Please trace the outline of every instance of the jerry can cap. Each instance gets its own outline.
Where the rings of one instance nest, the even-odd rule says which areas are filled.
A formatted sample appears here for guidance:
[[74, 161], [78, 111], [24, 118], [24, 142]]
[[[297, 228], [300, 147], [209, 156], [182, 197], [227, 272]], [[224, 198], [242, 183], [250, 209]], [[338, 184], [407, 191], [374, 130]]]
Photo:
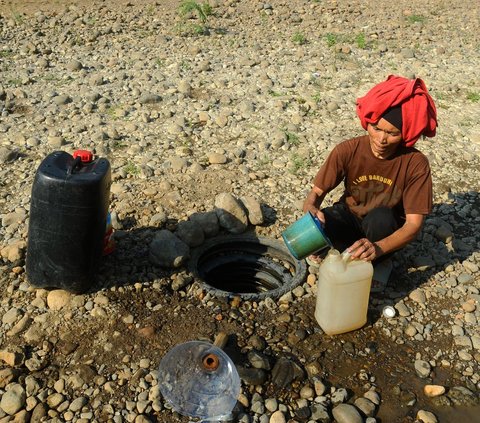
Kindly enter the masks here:
[[75, 158], [79, 157], [82, 163], [88, 163], [92, 161], [93, 161], [93, 153], [91, 152], [92, 151], [79, 149], [79, 150], [74, 151], [73, 156], [73, 158]]

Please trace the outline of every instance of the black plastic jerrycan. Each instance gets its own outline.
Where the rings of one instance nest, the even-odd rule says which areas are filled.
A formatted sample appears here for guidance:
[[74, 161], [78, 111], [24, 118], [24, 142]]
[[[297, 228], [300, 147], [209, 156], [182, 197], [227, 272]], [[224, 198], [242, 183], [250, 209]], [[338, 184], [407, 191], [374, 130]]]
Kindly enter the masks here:
[[96, 271], [101, 258], [109, 203], [111, 176], [110, 164], [107, 159], [101, 158], [93, 160], [93, 154], [85, 150], [77, 150], [73, 156], [65, 152], [59, 151], [51, 153], [42, 161], [35, 175], [31, 196], [26, 266], [27, 278], [34, 287], [58, 288], [77, 293], [85, 292], [94, 284]]

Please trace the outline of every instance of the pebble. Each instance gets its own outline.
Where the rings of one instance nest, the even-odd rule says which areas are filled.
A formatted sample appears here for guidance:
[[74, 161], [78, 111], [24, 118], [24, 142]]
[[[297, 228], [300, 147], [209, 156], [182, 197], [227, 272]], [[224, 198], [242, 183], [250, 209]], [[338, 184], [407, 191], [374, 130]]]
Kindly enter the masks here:
[[424, 392], [427, 397], [436, 397], [442, 395], [446, 392], [446, 390], [444, 386], [436, 385], [425, 385], [424, 388]]
[[347, 401], [348, 397], [348, 393], [346, 389], [342, 388], [338, 389], [331, 395], [331, 400], [333, 404], [337, 404], [342, 403]]
[[424, 291], [420, 289], [416, 289], [409, 294], [409, 298], [414, 301], [421, 304], [424, 304], [426, 300], [426, 297]]
[[427, 378], [430, 374], [431, 371], [431, 367], [429, 363], [423, 360], [416, 360], [414, 364], [417, 375], [421, 378]]
[[380, 406], [381, 400], [380, 396], [377, 392], [373, 390], [368, 390], [370, 391], [365, 392], [363, 396], [369, 400], [374, 404], [378, 406], [379, 404]]
[[279, 411], [275, 411], [271, 416], [269, 420], [269, 423], [286, 423], [287, 421], [285, 416], [283, 412], [278, 410]]
[[365, 416], [370, 417], [374, 416], [375, 414], [376, 408], [375, 404], [368, 399], [366, 398], [357, 398], [354, 403], [355, 407], [357, 407]]
[[71, 294], [64, 290], [56, 289], [51, 291], [50, 291], [47, 297], [47, 304], [50, 309], [57, 311], [63, 308], [69, 304], [71, 298]]
[[10, 385], [7, 391], [3, 393], [0, 402], [0, 407], [3, 411], [9, 415], [13, 415], [20, 411], [25, 404], [26, 398], [26, 394], [24, 389], [19, 383], [15, 383]]
[[339, 404], [333, 408], [332, 413], [337, 423], [363, 423], [363, 419], [357, 409], [353, 406], [349, 404]]
[[419, 420], [424, 423], [436, 423], [439, 421], [438, 420], [434, 414], [428, 411], [424, 410], [418, 410], [416, 418]]

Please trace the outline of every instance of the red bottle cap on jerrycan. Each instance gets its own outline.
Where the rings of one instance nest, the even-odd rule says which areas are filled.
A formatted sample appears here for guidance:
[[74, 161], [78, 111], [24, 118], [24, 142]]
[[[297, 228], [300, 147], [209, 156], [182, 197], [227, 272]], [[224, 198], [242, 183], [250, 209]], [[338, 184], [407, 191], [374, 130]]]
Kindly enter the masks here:
[[80, 150], [76, 150], [73, 154], [73, 158], [81, 157], [80, 158], [82, 163], [88, 163], [92, 161], [93, 161], [93, 153], [91, 152], [92, 151], [79, 149]]

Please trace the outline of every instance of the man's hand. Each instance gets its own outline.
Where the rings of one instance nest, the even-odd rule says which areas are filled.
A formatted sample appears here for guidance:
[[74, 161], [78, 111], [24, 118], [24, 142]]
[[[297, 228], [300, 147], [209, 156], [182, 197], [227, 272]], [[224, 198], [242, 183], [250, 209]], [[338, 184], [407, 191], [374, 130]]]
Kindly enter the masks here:
[[320, 210], [320, 206], [326, 194], [319, 188], [313, 185], [313, 187], [307, 196], [303, 206], [303, 211], [312, 213], [315, 216], [321, 221], [324, 226], [325, 224], [325, 218], [324, 213]]
[[325, 224], [325, 216], [323, 212], [317, 208], [313, 206], [310, 206], [304, 211], [312, 213], [312, 215], [316, 216], [324, 226]]
[[350, 253], [352, 258], [357, 259], [368, 261], [372, 261], [381, 256], [383, 252], [381, 250], [376, 244], [372, 242], [365, 238], [362, 238], [354, 243], [347, 249]]
[[387, 237], [376, 242], [372, 242], [365, 238], [358, 240], [347, 249], [351, 254], [352, 257], [368, 261], [374, 260], [385, 254], [387, 254], [397, 250], [405, 246], [415, 238], [421, 229], [425, 216], [418, 214], [407, 214], [405, 224]]

